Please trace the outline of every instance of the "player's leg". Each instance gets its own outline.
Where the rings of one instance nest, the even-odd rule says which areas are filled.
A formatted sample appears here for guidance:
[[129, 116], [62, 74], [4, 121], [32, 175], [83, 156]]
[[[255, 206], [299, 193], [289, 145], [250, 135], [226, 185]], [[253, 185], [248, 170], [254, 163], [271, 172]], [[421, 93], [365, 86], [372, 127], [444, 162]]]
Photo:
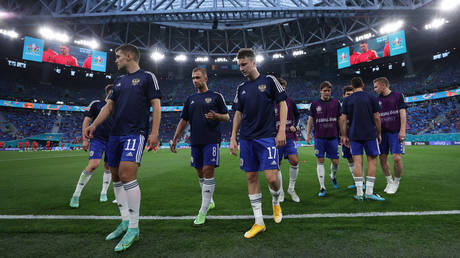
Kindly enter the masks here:
[[385, 186], [384, 192], [387, 192], [390, 188], [393, 183], [393, 179], [391, 173], [390, 165], [388, 161], [389, 147], [389, 140], [388, 133], [383, 133], [381, 143], [380, 142], [379, 147], [381, 154], [379, 155], [380, 163], [381, 167], [385, 177], [386, 177], [387, 183], [386, 188]]
[[299, 171], [299, 164], [298, 155], [296, 154], [290, 154], [289, 156], [288, 154], [289, 166], [289, 176], [290, 174], [289, 181], [289, 186], [287, 191], [290, 195], [292, 200], [295, 202], [300, 202], [300, 198], [299, 197], [295, 191], [295, 186]]
[[279, 202], [284, 202], [284, 192], [283, 187], [282, 172], [282, 168], [281, 166], [283, 157], [284, 149], [287, 146], [283, 146], [285, 147], [278, 149], [279, 155], [279, 168], [277, 172], [277, 175], [280, 182], [280, 190], [281, 190], [279, 198]]
[[372, 140], [368, 141], [365, 142], [364, 147], [366, 152], [368, 164], [367, 170], [366, 185], [366, 192], [365, 197], [367, 200], [384, 201], [385, 199], [381, 197], [377, 194], [374, 194], [373, 190], [376, 177], [376, 168], [378, 160], [377, 156], [380, 154], [379, 145], [376, 138], [376, 140]]
[[81, 194], [82, 191], [90, 179], [92, 175], [94, 170], [99, 166], [102, 154], [102, 151], [99, 150], [98, 147], [96, 143], [91, 143], [90, 148], [89, 156], [89, 160], [88, 164], [82, 172], [77, 183], [75, 190], [70, 201], [69, 206], [73, 208], [78, 208], [79, 206], [79, 198]]
[[255, 236], [259, 233], [265, 231], [266, 229], [263, 218], [262, 209], [262, 194], [260, 188], [258, 177], [258, 170], [259, 164], [253, 148], [253, 140], [246, 140], [240, 139], [240, 168], [245, 172], [248, 185], [248, 193], [255, 220], [254, 224], [244, 235], [245, 238], [251, 238]]
[[364, 195], [363, 190], [363, 182], [364, 180], [362, 167], [363, 157], [363, 145], [361, 142], [355, 141], [350, 141], [350, 149], [353, 159], [354, 168], [353, 169], [353, 173], [356, 189], [356, 195], [353, 197], [358, 200], [363, 200]]
[[110, 169], [107, 163], [106, 156], [105, 154], [104, 166], [104, 170], [102, 183], [102, 187], [100, 195], [100, 202], [105, 202], [108, 200], [107, 195], [107, 191], [110, 185], [111, 179], [111, 174]]
[[330, 178], [334, 188], [338, 190], [339, 186], [336, 178], [336, 174], [338, 170], [339, 158], [338, 143], [338, 139], [333, 139], [331, 140], [327, 140], [326, 145], [326, 157], [330, 159], [331, 161], [331, 167]]
[[260, 166], [259, 165], [258, 171], [265, 171], [265, 175], [268, 183], [270, 192], [272, 196], [272, 203], [274, 219], [276, 223], [280, 223], [282, 219], [282, 214], [279, 199], [281, 192], [281, 188], [280, 181], [278, 175], [279, 164], [278, 163], [279, 159], [278, 150], [276, 146], [275, 138], [265, 138], [261, 139], [255, 140], [255, 147]]
[[389, 139], [390, 151], [391, 151], [394, 163], [394, 181], [391, 188], [386, 192], [389, 194], [394, 194], [398, 190], [401, 176], [403, 171], [403, 161], [402, 156], [405, 152], [404, 146], [404, 142], [399, 141], [399, 138], [398, 133], [391, 133], [393, 134], [389, 135]]
[[110, 136], [107, 148], [107, 161], [111, 173], [113, 184], [115, 198], [121, 215], [122, 221], [116, 229], [108, 235], [107, 234], [106, 240], [111, 240], [117, 238], [123, 234], [128, 228], [129, 222], [129, 215], [128, 200], [127, 195], [122, 182], [119, 176], [119, 169], [120, 161], [123, 149], [123, 145], [120, 140], [120, 136]]
[[325, 145], [325, 140], [319, 139], [320, 138], [315, 138], [315, 155], [317, 158], [317, 173], [318, 179], [320, 186], [320, 191], [318, 194], [319, 197], [325, 197], [326, 195], [326, 189], [324, 181], [325, 173], [324, 161]]

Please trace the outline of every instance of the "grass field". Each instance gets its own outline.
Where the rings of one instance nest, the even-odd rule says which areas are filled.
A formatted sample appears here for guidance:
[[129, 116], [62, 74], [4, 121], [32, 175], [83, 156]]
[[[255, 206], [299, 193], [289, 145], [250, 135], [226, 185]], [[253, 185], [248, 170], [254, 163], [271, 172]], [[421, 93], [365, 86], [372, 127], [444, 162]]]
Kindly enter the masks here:
[[[205, 226], [198, 228], [192, 227], [192, 220], [140, 220], [141, 239], [122, 256], [195, 256], [206, 257], [229, 256], [237, 257], [246, 256], [299, 256], [328, 257], [332, 256], [415, 257], [458, 257], [460, 252], [460, 215], [436, 215], [432, 216], [401, 216], [383, 217], [286, 219], [279, 225], [266, 218], [267, 231], [253, 239], [247, 240], [242, 237], [243, 233], [252, 226], [253, 220], [208, 220]], [[388, 199], [384, 202], [357, 202], [352, 199], [354, 192], [345, 188], [353, 182], [345, 160], [341, 159], [338, 175], [340, 189], [334, 190], [330, 182], [326, 182], [329, 197], [321, 198], [316, 196], [319, 189], [313, 150], [307, 147], [299, 149], [300, 171], [296, 189], [301, 199], [301, 203], [293, 203], [286, 194], [286, 201], [282, 204], [283, 214], [344, 213], [400, 211], [427, 211], [460, 210], [460, 146], [415, 146], [407, 148], [404, 158], [405, 168], [399, 191], [396, 195], [390, 196], [383, 193], [386, 182], [379, 167], [375, 191]], [[103, 168], [98, 169], [82, 193], [79, 209], [69, 209], [68, 204], [80, 174], [87, 163], [87, 152], [0, 152], [0, 215], [119, 215], [118, 208], [112, 202], [98, 203]], [[112, 250], [118, 241], [105, 241], [103, 237], [118, 225], [118, 220], [46, 220], [0, 219], [0, 254], [7, 257], [30, 256], [64, 256], [95, 257], [116, 256]], [[199, 208], [201, 200], [200, 189], [194, 170], [189, 166], [190, 150], [180, 150], [177, 155], [163, 149], [157, 153], [145, 153], [138, 176], [142, 193], [141, 216], [195, 216]], [[244, 174], [239, 168], [239, 158], [229, 155], [228, 149], [221, 149], [221, 167], [216, 170], [216, 190], [214, 196], [216, 207], [208, 215], [251, 215], [252, 211], [247, 195], [247, 186]], [[271, 215], [271, 198], [264, 180], [261, 176], [264, 215]], [[287, 162], [283, 162], [284, 187], [286, 191], [288, 181]], [[113, 200], [113, 192], [110, 187], [108, 200]]]

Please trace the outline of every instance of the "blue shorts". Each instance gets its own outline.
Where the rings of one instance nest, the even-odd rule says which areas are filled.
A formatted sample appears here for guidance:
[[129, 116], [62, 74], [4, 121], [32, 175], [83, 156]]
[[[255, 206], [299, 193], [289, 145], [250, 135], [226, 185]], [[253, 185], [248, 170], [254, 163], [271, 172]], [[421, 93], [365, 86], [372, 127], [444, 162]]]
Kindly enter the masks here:
[[[93, 138], [92, 140], [91, 138], [89, 149], [89, 160], [96, 159], [102, 159], [102, 156], [105, 151], [106, 153], [108, 142], [100, 140]], [[104, 160], [105, 161], [107, 161], [107, 155], [105, 155]]]
[[352, 158], [352, 154], [351, 153], [350, 148], [347, 147], [342, 144], [342, 157], [347, 159]]
[[140, 165], [141, 160], [143, 152], [145, 145], [145, 136], [141, 134], [136, 135], [118, 136], [110, 136], [106, 152], [108, 157], [108, 165], [112, 167], [119, 167], [120, 161], [126, 161], [135, 162]]
[[390, 150], [392, 155], [393, 154], [403, 154], [405, 153], [404, 144], [403, 142], [399, 141], [399, 133], [382, 133], [382, 141], [380, 145], [379, 146], [381, 154], [388, 154]]
[[361, 141], [354, 141], [350, 140], [350, 146], [351, 152], [353, 156], [358, 155], [363, 155], [363, 148], [365, 151], [367, 156], [376, 156], [380, 154], [379, 144], [377, 139], [373, 140]]
[[286, 159], [288, 158], [288, 155], [298, 155], [298, 152], [296, 146], [296, 141], [293, 139], [287, 139], [286, 144], [286, 145], [281, 148], [278, 149], [279, 153], [279, 157], [280, 161], [283, 157]]
[[219, 166], [220, 156], [220, 151], [219, 144], [208, 144], [206, 145], [197, 145], [191, 146], [191, 166], [197, 168], [201, 168], [204, 166], [213, 166], [217, 167]]
[[314, 142], [315, 146], [315, 156], [318, 158], [324, 158], [324, 153], [326, 153], [326, 157], [330, 159], [339, 159], [338, 144], [338, 140], [337, 138], [329, 139], [315, 138]]
[[268, 170], [279, 170], [278, 161], [278, 150], [275, 142], [275, 138], [261, 138], [263, 139], [240, 140], [240, 168], [247, 172], [252, 172]]

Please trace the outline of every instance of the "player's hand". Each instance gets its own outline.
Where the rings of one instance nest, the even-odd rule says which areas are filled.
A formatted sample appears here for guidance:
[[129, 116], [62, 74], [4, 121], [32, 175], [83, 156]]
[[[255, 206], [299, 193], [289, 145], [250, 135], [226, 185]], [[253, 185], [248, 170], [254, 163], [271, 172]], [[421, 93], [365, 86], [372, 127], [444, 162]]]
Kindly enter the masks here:
[[348, 137], [346, 136], [341, 136], [341, 140], [343, 145], [349, 148], [350, 148], [350, 142]]
[[176, 147], [177, 143], [177, 140], [171, 140], [170, 143], [170, 148], [171, 152], [176, 153], [177, 153]]
[[381, 145], [382, 139], [381, 135], [378, 135], [377, 137], [379, 145], [380, 143]]
[[306, 140], [307, 144], [311, 144], [312, 140], [312, 137], [310, 133], [309, 135], [308, 133], [307, 138]]
[[238, 145], [235, 139], [231, 139], [230, 142], [230, 148], [231, 154], [236, 156], [237, 154], [238, 149]]
[[286, 144], [286, 135], [284, 131], [278, 131], [278, 133], [276, 137], [276, 147], [280, 148], [281, 147], [285, 146]]
[[294, 126], [290, 126], [290, 129], [289, 127], [290, 132], [295, 133], [296, 131], [296, 127]]
[[218, 117], [217, 113], [212, 110], [211, 110], [206, 114], [205, 115], [206, 119], [215, 120], [219, 119], [218, 118]]
[[400, 130], [398, 137], [399, 137], [399, 141], [402, 142], [404, 142], [406, 139], [406, 133], [405, 132], [401, 132]]
[[89, 143], [88, 140], [84, 139], [83, 142], [82, 147], [84, 151], [88, 151], [89, 147]]
[[91, 139], [93, 138], [94, 130], [95, 132], [95, 127], [91, 125], [92, 126], [88, 126], [84, 131], [84, 137], [87, 139]]
[[151, 151], [152, 150], [159, 145], [158, 136], [153, 134], [150, 134], [148, 137], [148, 151]]

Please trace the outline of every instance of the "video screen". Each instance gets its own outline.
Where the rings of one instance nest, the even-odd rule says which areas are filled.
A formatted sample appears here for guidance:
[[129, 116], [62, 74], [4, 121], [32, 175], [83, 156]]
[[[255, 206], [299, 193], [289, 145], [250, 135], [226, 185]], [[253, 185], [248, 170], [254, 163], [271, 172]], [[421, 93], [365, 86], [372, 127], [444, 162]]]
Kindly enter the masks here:
[[23, 59], [38, 62], [47, 62], [88, 69], [95, 71], [106, 72], [107, 53], [101, 51], [93, 50], [76, 46], [65, 43], [50, 42], [40, 39], [29, 37], [26, 36], [24, 40]]
[[375, 38], [367, 40], [365, 40], [353, 45], [338, 49], [337, 52], [338, 69], [349, 67], [356, 64], [367, 62], [381, 58], [403, 54], [407, 52], [406, 45], [405, 34], [404, 29], [390, 34]]

